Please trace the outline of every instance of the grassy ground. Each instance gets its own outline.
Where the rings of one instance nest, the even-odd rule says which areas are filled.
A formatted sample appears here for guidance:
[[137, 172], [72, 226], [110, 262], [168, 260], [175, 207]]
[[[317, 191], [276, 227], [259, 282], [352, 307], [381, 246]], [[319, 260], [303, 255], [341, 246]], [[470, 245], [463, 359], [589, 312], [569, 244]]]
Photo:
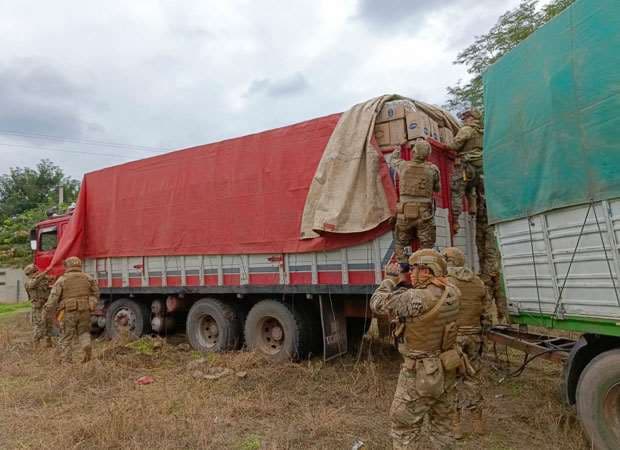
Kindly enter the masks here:
[[0, 304], [0, 316], [5, 315], [11, 314], [16, 312], [20, 312], [25, 310], [30, 309], [30, 303], [28, 302], [22, 302], [24, 303], [10, 304]]
[[[98, 340], [95, 349], [96, 360], [84, 365], [61, 366], [53, 349], [33, 354], [29, 341], [30, 332], [25, 313], [0, 319], [0, 448], [5, 449], [223, 449], [349, 449], [358, 438], [370, 449], [390, 449], [388, 413], [399, 368], [399, 356], [385, 349], [374, 347], [372, 362], [365, 351], [359, 363], [353, 356], [325, 364], [318, 359], [296, 364], [272, 365], [249, 353], [242, 352], [209, 356], [201, 368], [218, 366], [231, 369], [233, 374], [216, 380], [196, 378], [195, 368], [187, 365], [203, 356], [175, 342], [147, 338], [129, 346]], [[537, 448], [571, 450], [588, 448], [572, 409], [563, 407], [559, 400], [559, 366], [536, 360], [523, 376], [500, 381], [503, 375], [490, 367], [499, 364], [493, 355], [488, 355], [488, 368], [483, 375], [489, 433], [483, 437], [468, 436], [459, 449], [532, 449]], [[135, 380], [145, 375], [155, 378], [152, 384], [138, 385]], [[513, 369], [517, 368], [517, 354], [509, 355]]]

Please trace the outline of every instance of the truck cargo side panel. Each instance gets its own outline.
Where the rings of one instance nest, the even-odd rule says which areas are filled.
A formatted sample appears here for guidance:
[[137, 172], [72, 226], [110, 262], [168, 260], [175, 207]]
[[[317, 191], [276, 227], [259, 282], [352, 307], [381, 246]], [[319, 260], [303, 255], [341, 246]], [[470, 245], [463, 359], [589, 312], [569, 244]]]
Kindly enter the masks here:
[[502, 223], [497, 226], [497, 234], [501, 250], [505, 283], [512, 313], [517, 315], [530, 314], [546, 315], [560, 319], [566, 316], [580, 316], [604, 319], [620, 319], [620, 303], [618, 290], [620, 219], [620, 200], [611, 200], [555, 210], [526, 219], [520, 219]]

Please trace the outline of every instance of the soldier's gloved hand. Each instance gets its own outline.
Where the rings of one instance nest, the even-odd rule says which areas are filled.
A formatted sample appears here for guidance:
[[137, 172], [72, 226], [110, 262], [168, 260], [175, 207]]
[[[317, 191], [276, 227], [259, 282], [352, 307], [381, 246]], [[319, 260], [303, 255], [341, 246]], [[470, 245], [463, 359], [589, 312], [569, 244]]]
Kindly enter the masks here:
[[392, 264], [388, 264], [385, 268], [385, 272], [386, 278], [390, 279], [396, 283], [398, 282], [400, 272], [400, 268], [398, 263], [390, 263]]
[[489, 332], [492, 327], [493, 326], [489, 323], [483, 323], [482, 326], [482, 334], [485, 335]]

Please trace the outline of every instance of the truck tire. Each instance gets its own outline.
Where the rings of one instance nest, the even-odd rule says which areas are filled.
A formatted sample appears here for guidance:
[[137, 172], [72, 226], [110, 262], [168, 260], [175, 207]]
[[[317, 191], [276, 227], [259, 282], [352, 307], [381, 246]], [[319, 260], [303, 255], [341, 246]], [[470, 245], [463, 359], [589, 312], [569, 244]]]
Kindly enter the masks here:
[[206, 298], [200, 300], [193, 304], [188, 314], [186, 324], [186, 333], [191, 346], [195, 349], [202, 352], [219, 352], [237, 349], [240, 341], [240, 322], [239, 317], [235, 309], [231, 306], [219, 300], [211, 298]]
[[307, 353], [311, 340], [311, 333], [310, 328], [306, 326], [306, 322], [299, 309], [294, 310], [286, 304], [272, 300], [263, 300], [256, 304], [250, 311], [246, 319], [244, 332], [246, 344], [249, 350], [258, 352], [272, 361], [277, 362], [300, 359]]
[[594, 358], [585, 368], [578, 381], [576, 403], [578, 415], [595, 448], [603, 450], [611, 450], [620, 448], [620, 348], [602, 353]]
[[110, 304], [106, 310], [106, 321], [105, 332], [107, 337], [113, 339], [125, 332], [130, 339], [136, 339], [150, 332], [150, 306], [128, 299], [118, 299]]

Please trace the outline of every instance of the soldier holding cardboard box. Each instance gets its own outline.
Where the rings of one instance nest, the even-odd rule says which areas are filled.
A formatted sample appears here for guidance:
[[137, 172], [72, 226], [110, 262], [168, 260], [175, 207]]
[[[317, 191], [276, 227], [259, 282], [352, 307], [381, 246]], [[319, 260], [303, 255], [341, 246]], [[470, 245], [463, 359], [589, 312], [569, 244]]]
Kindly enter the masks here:
[[398, 205], [394, 235], [396, 257], [404, 272], [409, 270], [408, 259], [405, 253], [404, 248], [410, 245], [413, 238], [417, 236], [421, 248], [432, 248], [435, 242], [436, 234], [432, 201], [434, 192], [439, 192], [440, 186], [440, 176], [439, 169], [433, 164], [427, 161], [431, 151], [431, 145], [422, 139], [415, 143], [413, 150], [413, 157], [411, 161], [406, 161], [401, 158], [400, 146], [393, 152], [390, 163], [399, 175], [399, 184], [400, 196]]

